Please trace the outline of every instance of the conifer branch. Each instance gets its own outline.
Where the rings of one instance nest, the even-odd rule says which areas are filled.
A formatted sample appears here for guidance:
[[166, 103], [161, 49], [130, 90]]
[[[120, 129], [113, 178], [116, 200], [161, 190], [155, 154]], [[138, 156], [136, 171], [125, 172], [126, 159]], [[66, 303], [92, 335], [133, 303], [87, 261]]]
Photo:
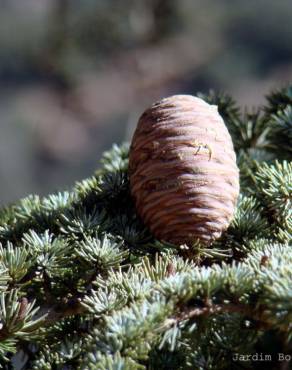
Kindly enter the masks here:
[[266, 106], [254, 112], [242, 112], [230, 96], [213, 92], [199, 96], [217, 106], [234, 140], [241, 177], [241, 193], [232, 223], [220, 238], [207, 247], [199, 243], [178, 248], [171, 244], [156, 240], [137, 215], [129, 187], [128, 170], [128, 145], [115, 146], [104, 154], [101, 167], [93, 176], [78, 183], [70, 190], [43, 197], [30, 196], [0, 211], [0, 365], [5, 368], [15, 353], [22, 351], [28, 360], [22, 365], [24, 369], [114, 369], [225, 369], [234, 367], [232, 353], [252, 353], [257, 349], [268, 351], [267, 342], [278, 352], [290, 351], [292, 347], [292, 272], [292, 223], [291, 114], [291, 86], [270, 94]]

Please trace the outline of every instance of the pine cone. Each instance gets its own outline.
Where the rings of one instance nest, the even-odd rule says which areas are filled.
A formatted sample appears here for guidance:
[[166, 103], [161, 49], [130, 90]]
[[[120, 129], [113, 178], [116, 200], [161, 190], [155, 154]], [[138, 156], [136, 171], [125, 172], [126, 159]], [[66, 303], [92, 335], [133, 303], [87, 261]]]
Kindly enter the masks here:
[[198, 240], [208, 245], [228, 227], [233, 215], [239, 191], [239, 173], [232, 141], [228, 131], [216, 107], [208, 104], [201, 99], [187, 95], [176, 95], [160, 100], [144, 112], [139, 121], [131, 143], [129, 162], [129, 171], [131, 191], [134, 198], [138, 214], [150, 229], [157, 239], [167, 241], [177, 245], [186, 244], [190, 246]]

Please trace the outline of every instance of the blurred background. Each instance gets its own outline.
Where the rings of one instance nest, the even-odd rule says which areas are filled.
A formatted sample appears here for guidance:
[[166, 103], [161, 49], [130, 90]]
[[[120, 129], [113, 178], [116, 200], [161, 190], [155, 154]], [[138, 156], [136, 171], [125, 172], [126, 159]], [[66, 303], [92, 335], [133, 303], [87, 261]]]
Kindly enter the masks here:
[[51, 0], [0, 0], [0, 179], [1, 183], [0, 204], [14, 201], [31, 193], [43, 194], [71, 186], [75, 181], [91, 175], [96, 168], [102, 151], [111, 147], [113, 142], [119, 143], [130, 139], [139, 116], [147, 106], [157, 99], [170, 94], [205, 92], [212, 88], [225, 91], [233, 95], [243, 107], [251, 107], [264, 103], [264, 97], [272, 88], [279, 87], [291, 81], [292, 71], [292, 27], [291, 22], [292, 0], [232, 0]]

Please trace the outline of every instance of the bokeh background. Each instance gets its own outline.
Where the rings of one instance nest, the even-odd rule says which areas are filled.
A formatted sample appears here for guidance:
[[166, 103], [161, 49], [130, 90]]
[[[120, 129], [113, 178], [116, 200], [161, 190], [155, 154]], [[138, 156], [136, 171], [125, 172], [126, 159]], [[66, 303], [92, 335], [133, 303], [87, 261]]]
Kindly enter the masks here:
[[292, 27], [291, 22], [292, 0], [216, 0], [24, 0], [0, 0], [0, 204], [14, 201], [31, 193], [43, 194], [71, 186], [75, 181], [88, 176], [96, 169], [102, 151], [109, 148], [113, 142], [119, 143], [130, 139], [139, 116], [148, 105], [160, 97], [177, 93], [188, 93], [205, 92], [212, 88], [225, 91], [233, 95], [243, 107], [251, 108], [264, 103], [264, 96], [273, 88], [279, 87], [291, 81], [292, 71]]

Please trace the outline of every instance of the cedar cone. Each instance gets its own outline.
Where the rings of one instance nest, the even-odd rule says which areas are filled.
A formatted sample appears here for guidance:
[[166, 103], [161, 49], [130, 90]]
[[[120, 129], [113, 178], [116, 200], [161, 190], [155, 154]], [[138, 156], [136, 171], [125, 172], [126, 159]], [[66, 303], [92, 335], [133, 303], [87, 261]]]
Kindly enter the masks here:
[[198, 240], [207, 245], [220, 236], [222, 232], [228, 227], [233, 215], [239, 191], [239, 172], [236, 162], [236, 158], [231, 138], [222, 118], [218, 113], [217, 108], [196, 97], [188, 95], [175, 95], [157, 102], [144, 112], [140, 118], [132, 140], [129, 158], [129, 172], [131, 192], [139, 215], [157, 239], [166, 241], [178, 245], [184, 244], [191, 246]]

